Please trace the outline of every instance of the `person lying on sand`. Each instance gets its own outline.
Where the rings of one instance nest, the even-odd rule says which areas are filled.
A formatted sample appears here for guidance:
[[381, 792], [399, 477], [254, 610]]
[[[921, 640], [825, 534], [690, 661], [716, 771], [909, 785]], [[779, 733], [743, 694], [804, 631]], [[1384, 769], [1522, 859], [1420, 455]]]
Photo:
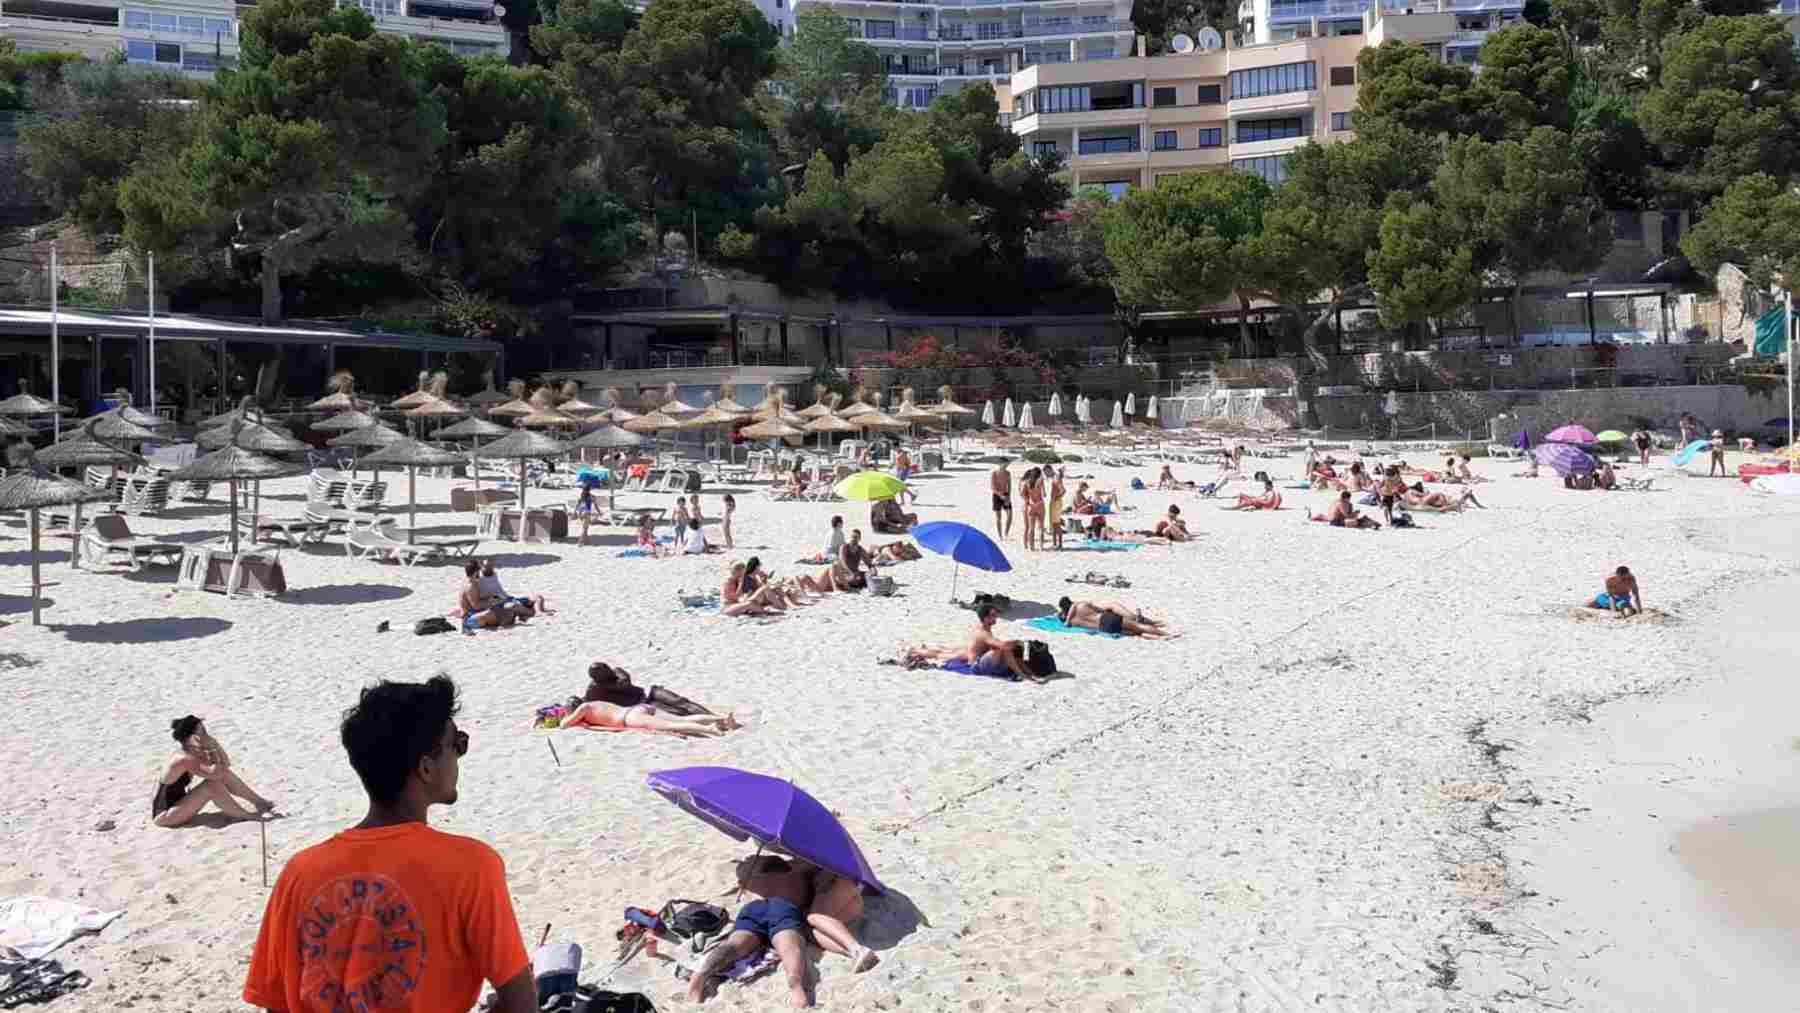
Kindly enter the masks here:
[[1195, 482], [1178, 480], [1172, 473], [1172, 466], [1166, 463], [1161, 466], [1161, 470], [1156, 482], [1155, 488], [1160, 491], [1192, 490], [1197, 487]]
[[1620, 565], [1612, 575], [1605, 577], [1605, 590], [1588, 603], [1588, 607], [1599, 609], [1611, 609], [1621, 615], [1629, 616], [1641, 613], [1643, 606], [1638, 581], [1627, 566]]
[[636, 730], [663, 732], [691, 737], [718, 737], [730, 730], [740, 727], [732, 714], [718, 715], [673, 716], [662, 714], [651, 704], [624, 706], [604, 701], [584, 701], [576, 696], [567, 701], [567, 711], [557, 726], [561, 729]]
[[922, 556], [921, 552], [909, 542], [900, 541], [883, 544], [879, 547], [875, 555], [876, 563], [887, 564], [919, 560]]
[[[152, 820], [158, 827], [173, 828], [188, 824], [209, 802], [233, 819], [251, 819], [275, 809], [275, 804], [254, 791], [232, 770], [230, 756], [206, 729], [202, 720], [191, 714], [171, 721], [171, 734], [181, 747], [167, 762], [153, 793]], [[236, 801], [240, 798], [252, 804], [254, 811], [246, 810]]]
[[1107, 634], [1135, 636], [1151, 639], [1165, 639], [1171, 635], [1159, 621], [1151, 619], [1139, 611], [1116, 601], [1077, 601], [1065, 596], [1058, 601], [1058, 616], [1067, 626], [1094, 629]]
[[1329, 513], [1314, 516], [1309, 509], [1306, 513], [1306, 520], [1310, 522], [1323, 522], [1335, 527], [1379, 530], [1382, 524], [1370, 518], [1360, 515], [1351, 501], [1350, 492], [1341, 492]]
[[1231, 511], [1242, 510], [1268, 510], [1279, 509], [1281, 502], [1281, 495], [1275, 490], [1272, 480], [1265, 476], [1262, 480], [1263, 491], [1261, 495], [1253, 496], [1246, 494], [1238, 494], [1235, 505], [1224, 506], [1219, 509]]
[[739, 961], [755, 957], [771, 945], [777, 953], [794, 1008], [810, 1008], [814, 1002], [806, 987], [807, 968], [806, 943], [803, 930], [808, 922], [803, 914], [812, 901], [812, 876], [808, 870], [775, 855], [762, 855], [740, 861], [737, 870], [739, 890], [757, 896], [739, 910], [731, 935], [708, 951], [699, 968], [690, 976], [686, 998], [695, 1003], [704, 1003], [708, 985]]
[[806, 920], [820, 949], [850, 959], [852, 973], [863, 973], [879, 963], [879, 956], [858, 941], [852, 926], [862, 919], [864, 912], [861, 884], [826, 870], [801, 863], [803, 869], [810, 868], [812, 899], [807, 909]]
[[904, 661], [910, 666], [920, 663], [936, 666], [946, 661], [961, 660], [967, 663], [975, 674], [990, 676], [1012, 675], [1016, 679], [1042, 680], [1024, 667], [1021, 656], [1022, 648], [1019, 642], [1006, 640], [995, 636], [991, 630], [999, 617], [999, 611], [994, 605], [982, 605], [977, 611], [977, 624], [964, 645], [938, 645], [922, 644], [904, 651]]
[[520, 618], [528, 618], [534, 615], [549, 615], [555, 612], [548, 607], [546, 597], [542, 594], [526, 597], [511, 596], [505, 590], [497, 574], [495, 561], [490, 557], [483, 562], [479, 585], [485, 604], [491, 607], [495, 605], [506, 605], [518, 611]]
[[1460, 498], [1453, 500], [1445, 493], [1437, 492], [1427, 492], [1422, 483], [1416, 483], [1403, 494], [1403, 500], [1409, 508], [1437, 512], [1460, 512], [1468, 503], [1482, 509], [1486, 508], [1476, 499], [1473, 489], [1463, 488]]
[[677, 716], [692, 717], [714, 714], [710, 709], [664, 687], [654, 685], [647, 690], [632, 684], [630, 672], [601, 661], [590, 663], [588, 671], [589, 683], [582, 698], [582, 702], [601, 701], [623, 706], [652, 705], [659, 711]]

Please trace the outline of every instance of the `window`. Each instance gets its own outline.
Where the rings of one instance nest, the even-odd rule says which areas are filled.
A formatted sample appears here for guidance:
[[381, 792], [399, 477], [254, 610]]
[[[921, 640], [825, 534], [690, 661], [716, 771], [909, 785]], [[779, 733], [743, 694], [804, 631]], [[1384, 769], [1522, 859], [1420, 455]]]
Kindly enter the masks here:
[[1214, 147], [1221, 147], [1223, 139], [1223, 128], [1203, 128], [1198, 131], [1199, 142], [1197, 146], [1203, 148]]
[[179, 20], [177, 16], [172, 14], [152, 14], [152, 30], [161, 33], [176, 33], [179, 29]]
[[1091, 91], [1089, 86], [1063, 86], [1041, 88], [1037, 90], [1036, 110], [1045, 113], [1056, 113], [1086, 111], [1091, 108]]
[[1302, 117], [1242, 121], [1238, 124], [1236, 140], [1241, 143], [1305, 137]]
[[895, 37], [895, 23], [891, 21], [868, 21], [865, 26], [867, 38], [882, 39], [891, 39]]
[[126, 42], [126, 57], [129, 62], [138, 63], [147, 63], [154, 62], [155, 54], [155, 44], [148, 41], [131, 40]]
[[1221, 86], [1217, 84], [1203, 84], [1198, 87], [1198, 104], [1221, 104]]
[[1048, 141], [1033, 141], [1033, 154], [1041, 156], [1057, 154], [1057, 142], [1053, 140]]
[[125, 27], [129, 29], [152, 30], [151, 16], [147, 11], [127, 10], [124, 16]]
[[1176, 106], [1177, 102], [1177, 89], [1173, 87], [1155, 87], [1153, 91], [1153, 106], [1160, 107]]
[[209, 36], [229, 36], [233, 34], [233, 24], [231, 20], [207, 18], [206, 23], [206, 31]]
[[[359, 7], [371, 16], [379, 18], [385, 16], [396, 17], [401, 15], [400, 0], [344, 0], [341, 6], [352, 7]], [[448, 44], [444, 42], [445, 48], [450, 48]]]
[[159, 64], [181, 64], [182, 45], [172, 43], [156, 43], [154, 49], [154, 61]]
[[1089, 29], [1105, 29], [1109, 21], [1109, 15], [1101, 14], [1099, 15], [1082, 15], [1082, 27]]
[[1288, 155], [1276, 155], [1233, 160], [1232, 167], [1235, 171], [1245, 172], [1259, 176], [1272, 186], [1280, 184], [1286, 179]]
[[775, 9], [779, 10], [784, 9], [785, 0], [775, 0]]
[[1353, 130], [1353, 112], [1339, 112], [1331, 114], [1331, 130], [1337, 132]]
[[1335, 87], [1348, 86], [1354, 86], [1356, 82], [1354, 66], [1339, 66], [1330, 68], [1330, 85]]
[[1131, 188], [1131, 183], [1124, 181], [1109, 181], [1096, 184], [1105, 191], [1109, 199], [1116, 201], [1124, 198]]
[[1080, 140], [1079, 153], [1083, 155], [1098, 154], [1128, 153], [1140, 150], [1138, 137], [1134, 134], [1099, 137], [1084, 137]]
[[1002, 22], [980, 22], [976, 24], [977, 31], [976, 35], [978, 39], [998, 39], [1004, 37], [1003, 32], [1007, 26]]
[[206, 35], [204, 17], [181, 15], [179, 19], [181, 33], [186, 35], [201, 36]]
[[1178, 150], [1178, 132], [1174, 130], [1155, 131], [1153, 142], [1156, 151]]
[[1230, 72], [1230, 95], [1234, 99], [1312, 90], [1316, 87], [1315, 64], [1309, 61], [1278, 66]]
[[1643, 240], [1643, 228], [1638, 212], [1626, 210], [1612, 212], [1613, 236], [1615, 240], [1641, 244]]

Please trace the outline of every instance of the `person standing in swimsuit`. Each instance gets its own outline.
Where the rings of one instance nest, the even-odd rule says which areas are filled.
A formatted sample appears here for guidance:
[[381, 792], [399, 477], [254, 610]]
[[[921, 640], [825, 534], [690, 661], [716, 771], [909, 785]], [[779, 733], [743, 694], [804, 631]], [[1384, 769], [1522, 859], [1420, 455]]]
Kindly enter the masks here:
[[1041, 479], [1041, 470], [1034, 467], [1026, 471], [1021, 479], [1020, 492], [1023, 508], [1022, 542], [1025, 549], [1032, 550], [1039, 546], [1038, 531], [1043, 519], [1043, 505]]
[[990, 486], [993, 510], [995, 517], [996, 531], [1000, 541], [1004, 541], [1009, 535], [1013, 516], [1012, 499], [1012, 477], [1008, 469], [1008, 462], [1002, 460], [994, 469], [990, 476]]
[[1725, 450], [1724, 435], [1721, 430], [1716, 429], [1712, 431], [1709, 443], [1710, 460], [1709, 467], [1709, 478], [1716, 474], [1720, 477], [1728, 477], [1725, 464]]
[[697, 1004], [705, 1001], [707, 985], [742, 959], [754, 957], [766, 947], [775, 948], [794, 1008], [810, 1008], [814, 1003], [806, 987], [807, 965], [804, 913], [812, 901], [812, 878], [809, 872], [778, 856], [764, 855], [739, 862], [737, 873], [740, 892], [749, 892], [758, 898], [740, 908], [731, 935], [708, 952], [700, 966], [689, 978], [687, 997]]
[[1054, 548], [1059, 551], [1063, 548], [1063, 524], [1064, 502], [1067, 490], [1065, 484], [1064, 469], [1056, 468], [1053, 474], [1046, 514], [1046, 523], [1053, 541]]
[[1641, 465], [1648, 466], [1652, 441], [1650, 435], [1644, 429], [1640, 428], [1633, 432], [1631, 439], [1638, 452]]

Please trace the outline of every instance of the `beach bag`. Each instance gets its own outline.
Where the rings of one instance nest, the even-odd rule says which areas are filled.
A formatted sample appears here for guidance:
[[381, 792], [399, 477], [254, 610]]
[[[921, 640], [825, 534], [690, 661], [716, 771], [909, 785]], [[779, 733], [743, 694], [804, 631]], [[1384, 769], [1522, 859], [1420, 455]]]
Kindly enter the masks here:
[[419, 636], [452, 632], [457, 628], [442, 616], [435, 616], [417, 621], [414, 626], [414, 633]]
[[1146, 488], [1145, 484], [1141, 478], [1134, 477], [1131, 480], [1130, 488], [1134, 490], [1143, 490]]
[[993, 605], [1001, 614], [1010, 611], [1011, 603], [1009, 596], [998, 594], [976, 593], [968, 606], [971, 610], [978, 611], [985, 605]]
[[878, 575], [869, 577], [868, 589], [872, 595], [884, 597], [894, 595], [897, 586], [896, 581], [892, 578]]
[[575, 992], [582, 963], [582, 948], [576, 943], [553, 943], [540, 946], [533, 957], [532, 963], [535, 973], [538, 1001], [540, 1009], [552, 998]]
[[1391, 526], [1395, 528], [1410, 528], [1414, 527], [1414, 523], [1413, 519], [1409, 513], [1402, 512], [1398, 512], [1394, 514]]
[[648, 997], [639, 992], [621, 993], [606, 990], [596, 990], [587, 996], [585, 1001], [578, 1009], [578, 1013], [656, 1013], [656, 1009]]
[[1024, 662], [1026, 668], [1036, 676], [1045, 677], [1052, 675], [1057, 671], [1057, 663], [1046, 642], [1035, 640], [1027, 642], [1026, 656]]
[[668, 932], [680, 939], [688, 939], [714, 937], [728, 933], [732, 924], [729, 913], [724, 907], [683, 899], [677, 899], [667, 902], [657, 918]]

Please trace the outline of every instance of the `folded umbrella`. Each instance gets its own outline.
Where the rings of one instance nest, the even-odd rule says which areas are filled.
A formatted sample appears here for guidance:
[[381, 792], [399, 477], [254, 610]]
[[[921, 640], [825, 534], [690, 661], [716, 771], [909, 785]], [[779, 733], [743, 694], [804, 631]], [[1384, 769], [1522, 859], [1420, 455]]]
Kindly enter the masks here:
[[737, 840], [755, 839], [760, 845], [783, 852], [861, 884], [868, 893], [883, 894], [887, 891], [877, 878], [853, 838], [825, 806], [809, 794], [786, 780], [727, 767], [698, 766], [650, 772], [646, 785], [671, 802]]

